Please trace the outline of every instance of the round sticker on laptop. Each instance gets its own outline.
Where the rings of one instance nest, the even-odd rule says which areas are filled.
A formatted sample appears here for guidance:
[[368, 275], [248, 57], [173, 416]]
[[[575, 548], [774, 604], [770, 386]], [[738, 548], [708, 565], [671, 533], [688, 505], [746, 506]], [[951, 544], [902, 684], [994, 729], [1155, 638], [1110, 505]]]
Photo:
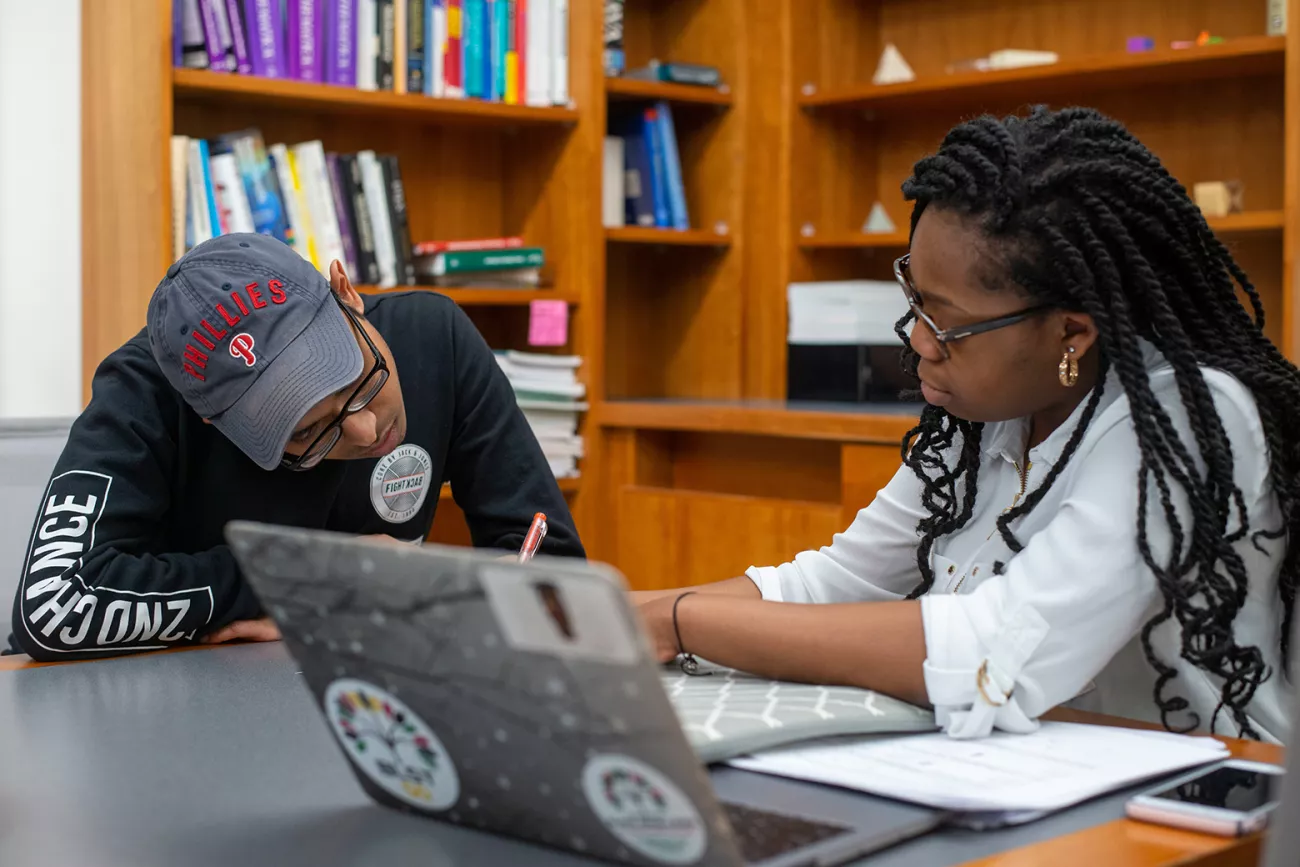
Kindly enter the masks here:
[[327, 719], [351, 761], [374, 783], [401, 801], [419, 808], [438, 811], [447, 809], [457, 801], [460, 792], [458, 776], [448, 753], [438, 738], [421, 719], [397, 698], [380, 688], [358, 679], [343, 678], [330, 683], [324, 701]]
[[705, 825], [694, 805], [671, 780], [651, 766], [628, 756], [613, 754], [594, 755], [587, 763], [582, 776], [583, 791], [595, 815], [616, 838], [638, 852], [661, 863], [678, 865], [694, 863], [704, 854], [707, 841]]

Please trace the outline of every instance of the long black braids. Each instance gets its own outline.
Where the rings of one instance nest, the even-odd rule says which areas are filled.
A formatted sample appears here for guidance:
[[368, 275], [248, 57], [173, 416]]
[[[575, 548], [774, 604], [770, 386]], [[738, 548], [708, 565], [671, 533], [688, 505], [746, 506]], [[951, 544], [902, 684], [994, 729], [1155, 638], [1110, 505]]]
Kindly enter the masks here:
[[[1039, 108], [1026, 117], [979, 117], [950, 130], [937, 153], [919, 160], [902, 191], [914, 204], [911, 228], [931, 204], [973, 219], [1013, 284], [1039, 302], [1087, 313], [1097, 323], [1101, 377], [1057, 463], [1035, 490], [997, 520], [997, 528], [1012, 553], [1023, 549], [1011, 526], [1041, 501], [1077, 448], [1098, 407], [1105, 375], [1113, 369], [1129, 400], [1140, 453], [1137, 522], [1139, 551], [1159, 584], [1165, 604], [1140, 633], [1146, 656], [1157, 673], [1154, 699], [1166, 728], [1185, 731], [1200, 727], [1200, 718], [1176, 727], [1169, 717], [1190, 707], [1185, 699], [1165, 693], [1177, 671], [1153, 651], [1151, 633], [1172, 617], [1182, 626], [1181, 656], [1222, 682], [1219, 711], [1226, 707], [1243, 736], [1257, 736], [1244, 711], [1259, 685], [1271, 674], [1258, 647], [1238, 645], [1231, 627], [1246, 598], [1249, 577], [1234, 544], [1250, 533], [1252, 543], [1286, 538], [1300, 494], [1300, 415], [1300, 373], [1263, 334], [1264, 310], [1259, 294], [1181, 186], [1152, 154], [1119, 123], [1087, 108], [1054, 112]], [[982, 427], [929, 405], [902, 444], [903, 461], [923, 483], [918, 562], [922, 579], [910, 598], [929, 592], [935, 581], [930, 561], [935, 541], [966, 526], [975, 505]], [[1283, 519], [1283, 526], [1249, 528], [1243, 494], [1234, 483], [1232, 450], [1200, 366], [1227, 371], [1253, 393], [1268, 446], [1271, 482]], [[1152, 343], [1171, 365], [1197, 447], [1190, 451], [1151, 389], [1139, 341]], [[1300, 546], [1287, 545], [1279, 578], [1282, 659], [1288, 659], [1291, 613], [1300, 576]], [[1173, 538], [1166, 563], [1158, 560], [1147, 539], [1148, 513], [1154, 498]], [[1186, 495], [1192, 525], [1182, 526], [1175, 511], [1174, 485]], [[904, 362], [914, 373], [917, 359], [906, 339], [907, 316], [896, 327], [907, 347]], [[1237, 288], [1249, 299], [1250, 311], [1238, 299]]]

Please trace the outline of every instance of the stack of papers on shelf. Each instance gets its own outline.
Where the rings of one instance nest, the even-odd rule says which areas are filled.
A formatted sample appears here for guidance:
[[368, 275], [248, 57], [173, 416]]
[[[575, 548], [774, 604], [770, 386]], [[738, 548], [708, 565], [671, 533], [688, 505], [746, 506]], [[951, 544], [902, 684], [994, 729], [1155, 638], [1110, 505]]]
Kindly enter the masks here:
[[1228, 758], [1227, 746], [1215, 739], [1122, 728], [1047, 721], [1032, 735], [997, 733], [983, 739], [959, 740], [942, 733], [902, 736], [860, 737], [800, 747], [783, 748], [729, 761], [732, 765], [747, 770], [839, 786], [942, 809], [981, 814], [1001, 814], [1003, 824], [1024, 821], [1154, 777]]
[[788, 343], [796, 345], [872, 345], [899, 346], [900, 342], [894, 331], [894, 324], [909, 311], [902, 291], [896, 282], [857, 280], [789, 284], [787, 289], [788, 311]]
[[540, 444], [549, 464], [557, 478], [576, 477], [578, 473], [577, 462], [584, 454], [583, 439], [578, 433], [579, 413], [588, 409], [588, 404], [581, 401], [585, 394], [585, 385], [577, 380], [577, 370], [581, 364], [581, 357], [523, 352], [511, 350], [495, 352], [498, 364], [506, 374], [515, 392], [518, 403]]

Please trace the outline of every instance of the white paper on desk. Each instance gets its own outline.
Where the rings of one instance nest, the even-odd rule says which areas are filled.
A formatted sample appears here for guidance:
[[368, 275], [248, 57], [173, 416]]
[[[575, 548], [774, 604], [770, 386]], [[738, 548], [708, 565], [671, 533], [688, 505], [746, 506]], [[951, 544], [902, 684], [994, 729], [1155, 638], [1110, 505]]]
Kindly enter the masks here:
[[1062, 808], [1152, 777], [1227, 758], [1227, 747], [1213, 738], [1048, 721], [1032, 734], [995, 733], [983, 739], [959, 740], [942, 733], [901, 736], [885, 736], [776, 750], [733, 760], [729, 764], [742, 769], [839, 786], [943, 809], [966, 811], [1048, 811]]

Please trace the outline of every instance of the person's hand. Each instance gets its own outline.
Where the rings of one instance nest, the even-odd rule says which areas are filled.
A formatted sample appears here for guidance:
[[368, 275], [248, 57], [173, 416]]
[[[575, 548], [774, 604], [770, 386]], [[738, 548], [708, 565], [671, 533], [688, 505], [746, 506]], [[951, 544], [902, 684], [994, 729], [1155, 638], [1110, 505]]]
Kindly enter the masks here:
[[273, 619], [269, 617], [234, 621], [201, 639], [201, 643], [208, 644], [217, 644], [240, 640], [258, 642], [280, 641], [281, 636], [278, 628]]
[[639, 604], [637, 610], [641, 617], [657, 661], [664, 663], [674, 660], [678, 655], [678, 645], [672, 617], [673, 606], [677, 597], [673, 595], [650, 599]]
[[383, 542], [387, 544], [403, 545], [408, 544], [387, 534], [372, 534], [361, 537], [368, 540]]

